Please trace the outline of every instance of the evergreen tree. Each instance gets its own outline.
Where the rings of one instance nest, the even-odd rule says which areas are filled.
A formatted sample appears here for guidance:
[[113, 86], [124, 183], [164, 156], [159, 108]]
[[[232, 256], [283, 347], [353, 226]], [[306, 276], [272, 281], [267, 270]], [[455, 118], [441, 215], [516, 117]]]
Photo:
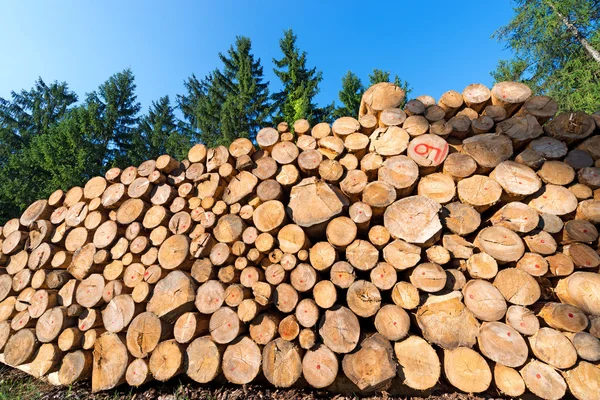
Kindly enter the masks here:
[[90, 178], [100, 173], [102, 165], [98, 157], [101, 150], [81, 128], [84, 124], [86, 110], [79, 107], [70, 110], [58, 123], [47, 128], [44, 134], [33, 136], [27, 145], [12, 154], [0, 170], [0, 203], [4, 205], [0, 209], [0, 225], [7, 219], [18, 216], [29, 204], [38, 199], [47, 197], [54, 191], [60, 188], [64, 190], [77, 185], [82, 185]]
[[133, 139], [133, 147], [128, 155], [128, 160], [132, 165], [137, 165], [148, 159], [156, 158], [161, 155], [168, 154], [180, 160], [185, 158], [192, 143], [192, 138], [187, 131], [182, 130], [175, 115], [168, 96], [163, 96], [156, 102], [153, 101], [147, 115], [143, 116], [140, 121], [139, 127]]
[[375, 68], [369, 76], [370, 85], [372, 85], [383, 82], [391, 82], [403, 89], [406, 95], [405, 100], [401, 103], [399, 107], [403, 108], [409, 95], [412, 91], [412, 89], [407, 81], [403, 80], [396, 74], [393, 81], [390, 78], [390, 72]]
[[314, 98], [319, 92], [319, 84], [322, 80], [322, 73], [313, 68], [308, 69], [306, 65], [307, 61], [307, 53], [299, 49], [296, 43], [297, 37], [291, 29], [285, 31], [283, 37], [279, 42], [283, 57], [279, 60], [273, 59], [275, 66], [274, 72], [282, 82], [283, 88], [280, 92], [273, 94], [273, 99], [276, 110], [276, 122], [285, 121], [291, 126], [295, 120], [306, 118], [312, 123], [329, 119], [334, 107], [333, 103], [327, 107], [319, 108], [314, 102]]
[[496, 81], [515, 80], [524, 82], [530, 86], [536, 94], [545, 94], [554, 98], [559, 104], [561, 110], [579, 110], [590, 112], [597, 111], [600, 99], [600, 4], [597, 0], [515, 0], [515, 14], [509, 24], [498, 30], [494, 36], [505, 43], [512, 51], [514, 55], [512, 59], [500, 61], [497, 68], [492, 74]]
[[333, 115], [336, 119], [344, 116], [351, 116], [355, 117], [358, 115], [361, 99], [365, 89], [364, 88], [361, 81], [356, 74], [349, 70], [342, 79], [342, 89], [338, 92], [339, 99], [343, 106], [336, 108]]
[[0, 97], [0, 167], [6, 162], [9, 156], [27, 145], [32, 137], [46, 133], [50, 127], [57, 123], [77, 100], [75, 93], [69, 90], [65, 82], [54, 82], [48, 85], [39, 77], [32, 89], [19, 92], [12, 92], [10, 101]]
[[112, 76], [95, 91], [87, 95], [85, 107], [88, 113], [87, 128], [91, 130], [93, 139], [103, 150], [104, 161], [107, 165], [111, 165], [123, 167], [128, 165], [127, 156], [133, 149], [133, 139], [136, 128], [139, 122], [139, 113], [141, 106], [135, 94], [136, 85], [134, 75], [129, 68]]
[[219, 53], [224, 68], [212, 72], [200, 81], [194, 75], [185, 82], [187, 95], [178, 97], [179, 105], [191, 129], [197, 131], [202, 142], [210, 146], [227, 145], [240, 136], [253, 140], [258, 132], [265, 124], [271, 113], [271, 107], [269, 100], [268, 82], [264, 82], [263, 68], [259, 59], [255, 59], [251, 51], [251, 42], [249, 38], [241, 36], [236, 38], [235, 45], [230, 47], [226, 54]]

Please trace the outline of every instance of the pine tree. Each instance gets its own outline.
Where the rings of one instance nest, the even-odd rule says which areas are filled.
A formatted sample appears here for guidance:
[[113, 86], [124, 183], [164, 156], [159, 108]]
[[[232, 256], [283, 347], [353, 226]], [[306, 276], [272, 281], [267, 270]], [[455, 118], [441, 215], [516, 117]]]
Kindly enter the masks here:
[[210, 146], [227, 145], [240, 136], [253, 140], [258, 132], [265, 124], [271, 113], [271, 107], [269, 100], [268, 82], [264, 82], [263, 68], [259, 59], [255, 59], [251, 51], [251, 42], [249, 38], [241, 36], [236, 38], [235, 45], [230, 47], [226, 54], [219, 53], [224, 68], [214, 71], [200, 81], [194, 75], [185, 82], [187, 95], [178, 97], [179, 106], [188, 122], [189, 128], [197, 132], [202, 142]]
[[553, 97], [559, 104], [561, 111], [582, 110], [590, 113], [597, 111], [600, 98], [600, 2], [593, 0], [515, 0], [515, 14], [509, 24], [499, 29], [494, 36], [512, 50], [514, 57], [508, 60], [501, 60], [492, 75], [496, 81], [515, 80], [524, 82], [530, 86], [536, 94], [544, 94]]
[[134, 75], [129, 68], [112, 76], [95, 91], [87, 95], [85, 107], [88, 112], [88, 123], [95, 141], [102, 145], [104, 152], [104, 160], [106, 164], [123, 167], [128, 166], [127, 156], [133, 150], [133, 140], [135, 129], [139, 122], [139, 113], [141, 106], [135, 94], [136, 85]]
[[160, 98], [157, 102], [153, 101], [147, 115], [142, 117], [138, 128], [133, 140], [133, 146], [128, 155], [128, 159], [131, 164], [136, 165], [148, 159], [156, 158], [161, 155], [168, 154], [180, 160], [184, 159], [188, 151], [192, 144], [193, 139], [189, 133], [181, 129], [170, 102], [169, 96], [165, 96]]
[[336, 119], [345, 116], [357, 116], [362, 96], [365, 90], [360, 79], [352, 71], [348, 71], [342, 79], [342, 89], [338, 92], [339, 99], [343, 106], [336, 108], [333, 115]]
[[409, 95], [412, 91], [412, 89], [407, 81], [403, 80], [396, 74], [392, 82], [390, 78], [391, 73], [388, 71], [386, 71], [375, 68], [369, 76], [370, 85], [372, 85], [383, 82], [391, 82], [403, 89], [406, 95], [404, 101], [400, 104], [400, 108], [403, 108]]
[[319, 92], [319, 84], [322, 80], [322, 73], [313, 68], [308, 69], [306, 65], [307, 61], [307, 53], [299, 49], [296, 43], [297, 37], [291, 29], [285, 31], [283, 37], [279, 42], [283, 57], [279, 60], [273, 59], [275, 66], [274, 72], [282, 82], [283, 88], [280, 92], [273, 94], [273, 99], [276, 110], [276, 122], [285, 121], [291, 126], [295, 120], [306, 118], [312, 123], [329, 119], [334, 107], [333, 103], [323, 108], [319, 108], [314, 102], [314, 98]]

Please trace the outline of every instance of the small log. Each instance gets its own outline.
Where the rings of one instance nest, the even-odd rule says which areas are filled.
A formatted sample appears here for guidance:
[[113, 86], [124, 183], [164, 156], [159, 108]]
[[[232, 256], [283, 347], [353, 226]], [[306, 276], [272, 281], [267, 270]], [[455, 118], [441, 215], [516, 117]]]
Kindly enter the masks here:
[[463, 142], [462, 151], [473, 158], [479, 166], [487, 169], [494, 168], [503, 161], [509, 159], [513, 154], [513, 148], [512, 141], [507, 136], [500, 134], [483, 134], [466, 138]]
[[336, 355], [326, 345], [319, 345], [317, 348], [307, 351], [302, 360], [302, 373], [307, 382], [313, 387], [318, 388], [325, 388], [333, 383], [337, 375], [339, 367], [339, 363]]
[[446, 284], [446, 275], [443, 269], [438, 264], [432, 263], [422, 263], [417, 266], [410, 275], [410, 283], [424, 292], [433, 293], [440, 291]]
[[459, 199], [465, 204], [473, 206], [478, 212], [482, 212], [488, 209], [499, 201], [502, 194], [502, 187], [495, 180], [483, 175], [474, 175], [470, 177], [462, 180], [457, 185], [457, 191]]
[[319, 333], [325, 345], [333, 351], [339, 354], [343, 354], [348, 353], [354, 350], [358, 343], [360, 335], [360, 327], [358, 319], [354, 313], [349, 309], [342, 306], [338, 306], [325, 311], [319, 325]]
[[591, 399], [596, 399], [599, 397], [598, 393], [600, 377], [600, 369], [593, 364], [582, 361], [574, 368], [564, 373], [564, 375], [570, 391], [578, 400]]
[[226, 344], [232, 342], [239, 334], [243, 329], [241, 322], [237, 315], [236, 311], [228, 307], [221, 307], [211, 315], [209, 323], [209, 328], [211, 336], [217, 344]]
[[571, 275], [559, 281], [556, 287], [555, 292], [562, 303], [569, 304], [578, 308], [586, 314], [596, 316], [600, 315], [600, 298], [598, 290], [600, 286], [600, 275], [590, 272], [576, 272]]
[[575, 332], [582, 332], [588, 325], [588, 318], [577, 307], [566, 304], [549, 302], [544, 304], [538, 315], [542, 318], [547, 325], [560, 331]]
[[58, 372], [59, 381], [61, 385], [71, 385], [78, 381], [89, 379], [92, 375], [93, 360], [91, 351], [82, 350], [78, 350], [73, 352], [68, 353], [63, 357], [60, 369]]
[[538, 359], [556, 368], [563, 369], [570, 368], [576, 363], [577, 355], [575, 348], [566, 336], [554, 329], [544, 327], [539, 329], [533, 336], [529, 337], [529, 341], [532, 352]]
[[475, 344], [476, 338], [479, 331], [479, 324], [473, 315], [465, 306], [456, 295], [451, 294], [444, 296], [440, 296], [433, 301], [426, 303], [418, 309], [416, 316], [417, 322], [423, 333], [424, 338], [430, 342], [437, 344], [445, 349], [454, 349], [458, 347], [465, 346], [471, 347]]
[[395, 239], [401, 239], [411, 243], [422, 244], [426, 243], [436, 235], [441, 229], [441, 224], [438, 215], [441, 207], [438, 203], [427, 197], [423, 196], [412, 196], [397, 201], [387, 208], [384, 214], [384, 225]]
[[160, 342], [151, 354], [148, 365], [150, 372], [155, 379], [159, 381], [164, 382], [183, 372], [184, 371], [185, 357], [184, 350], [181, 344], [178, 343], [173, 339]]
[[223, 353], [222, 347], [217, 344], [208, 336], [204, 336], [196, 339], [187, 347], [186, 352], [187, 361], [185, 371], [190, 378], [199, 383], [208, 383], [215, 379], [221, 370], [221, 361]]
[[[333, 225], [330, 229], [330, 225], [335, 219], [329, 223], [327, 228], [328, 234], [328, 240], [330, 235], [334, 238], [328, 242], [319, 242], [312, 246], [309, 251], [309, 256], [310, 264], [318, 271], [325, 271], [333, 265], [337, 258], [338, 254], [332, 244], [342, 244], [344, 248], [353, 241], [356, 236], [356, 228], [354, 224], [354, 230], [353, 230], [351, 225], [347, 228], [349, 232], [344, 231], [345, 226], [341, 226], [341, 230], [337, 230]], [[349, 220], [353, 225], [354, 223], [349, 218], [345, 217], [337, 217]], [[341, 223], [337, 223], [337, 225], [344, 225], [348, 221], [342, 221]], [[348, 237], [344, 237], [344, 236], [347, 232]]]
[[466, 283], [462, 290], [466, 307], [479, 319], [483, 321], [499, 321], [505, 315], [507, 308], [506, 302], [501, 292], [493, 285], [485, 280], [475, 279]]
[[444, 373], [450, 384], [462, 391], [469, 393], [480, 393], [485, 391], [489, 388], [492, 378], [492, 373], [486, 361], [480, 354], [469, 348], [464, 347], [460, 347], [453, 350], [446, 350], [444, 354]]
[[557, 400], [563, 398], [566, 392], [567, 386], [564, 380], [556, 370], [550, 366], [542, 362], [536, 360], [532, 360], [524, 367], [519, 371], [528, 389], [535, 395], [546, 400]]
[[35, 357], [30, 366], [30, 371], [31, 375], [37, 378], [41, 378], [49, 374], [49, 373], [57, 371], [63, 358], [63, 354], [55, 343], [46, 343], [41, 345]]
[[196, 286], [190, 276], [181, 271], [173, 271], [155, 285], [152, 296], [149, 301], [146, 309], [161, 318], [174, 321], [178, 317], [185, 312], [190, 311], [193, 307], [196, 294]]
[[291, 342], [279, 338], [270, 342], [263, 348], [262, 357], [262, 369], [265, 376], [270, 383], [277, 387], [290, 387], [299, 379], [302, 374], [302, 361], [300, 352], [296, 346]]
[[236, 384], [246, 384], [251, 382], [259, 374], [262, 358], [260, 350], [257, 344], [248, 337], [244, 336], [232, 344], [228, 346], [223, 354], [222, 367], [225, 378], [230, 382]]
[[4, 359], [7, 364], [13, 367], [16, 367], [20, 365], [26, 364], [34, 360], [36, 352], [40, 345], [39, 341], [36, 337], [36, 331], [33, 329], [22, 329], [11, 335], [4, 347]]
[[381, 335], [376, 333], [361, 342], [359, 350], [351, 354], [345, 355], [342, 362], [342, 367], [345, 375], [362, 391], [369, 391], [384, 387], [396, 374], [396, 363], [393, 357], [393, 350], [390, 342]]

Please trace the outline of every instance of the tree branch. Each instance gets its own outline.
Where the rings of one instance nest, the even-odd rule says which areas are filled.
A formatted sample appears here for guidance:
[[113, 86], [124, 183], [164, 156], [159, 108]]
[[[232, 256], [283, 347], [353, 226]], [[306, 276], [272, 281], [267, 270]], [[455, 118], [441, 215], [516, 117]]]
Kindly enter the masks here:
[[552, 9], [561, 19], [564, 24], [567, 28], [580, 43], [584, 49], [596, 62], [600, 64], [600, 52], [593, 47], [581, 34], [575, 25], [570, 22], [567, 17], [557, 10], [555, 6], [552, 1], [548, 0], [547, 3]]

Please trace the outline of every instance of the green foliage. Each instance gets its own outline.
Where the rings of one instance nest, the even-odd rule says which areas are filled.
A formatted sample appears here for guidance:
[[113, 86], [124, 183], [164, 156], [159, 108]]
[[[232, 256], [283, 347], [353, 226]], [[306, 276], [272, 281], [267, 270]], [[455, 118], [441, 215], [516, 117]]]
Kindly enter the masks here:
[[214, 70], [202, 80], [198, 80], [194, 74], [185, 83], [187, 94], [178, 98], [179, 105], [188, 123], [188, 129], [197, 133], [201, 141], [209, 146], [227, 145], [237, 138], [244, 137], [253, 140], [258, 130], [264, 126], [271, 113], [271, 107], [269, 100], [268, 82], [264, 82], [263, 68], [259, 59], [255, 59], [251, 51], [251, 42], [249, 38], [241, 36], [236, 38], [235, 46], [231, 46], [226, 54], [219, 53], [219, 57], [223, 64], [223, 68]]
[[193, 142], [192, 132], [186, 130], [181, 127], [175, 115], [168, 96], [163, 96], [157, 102], [153, 102], [147, 114], [141, 118], [139, 125], [133, 139], [133, 145], [128, 154], [128, 161], [133, 165], [140, 165], [144, 160], [152, 159], [164, 154], [168, 154], [180, 160], [184, 159]]
[[126, 154], [130, 154], [134, 145], [133, 138], [139, 119], [138, 114], [141, 107], [134, 92], [136, 88], [134, 75], [129, 68], [112, 76], [95, 91], [87, 95], [85, 106], [88, 116], [87, 122], [92, 133], [94, 141], [101, 145], [104, 151], [104, 161], [107, 165], [125, 167], [129, 165]]
[[323, 121], [329, 120], [334, 107], [333, 103], [323, 108], [318, 107], [314, 102], [314, 98], [319, 92], [319, 84], [322, 80], [322, 73], [315, 68], [307, 68], [307, 53], [299, 49], [296, 43], [297, 37], [291, 29], [284, 31], [284, 37], [279, 40], [280, 49], [283, 54], [281, 59], [273, 59], [275, 66], [274, 72], [284, 86], [281, 91], [272, 95], [276, 112], [275, 122], [286, 121], [291, 127], [297, 119], [307, 119], [312, 124]]
[[[600, 102], [600, 64], [585, 51], [580, 39], [586, 39], [594, 49], [600, 50], [600, 2], [593, 0], [516, 0], [514, 10], [515, 14], [509, 24], [499, 29], [494, 36], [505, 44], [514, 54], [513, 58], [500, 61], [492, 75], [495, 81], [512, 80], [521, 81], [529, 85], [536, 94], [544, 94], [553, 97], [559, 104], [561, 111], [577, 109], [591, 113], [598, 110]], [[567, 29], [563, 16], [577, 28], [581, 36], [579, 39]]]
[[399, 107], [403, 108], [409, 95], [412, 91], [412, 89], [407, 81], [403, 80], [396, 74], [393, 80], [390, 79], [391, 74], [389, 71], [385, 71], [375, 68], [369, 76], [370, 86], [374, 85], [378, 83], [385, 82], [389, 82], [393, 83], [403, 89], [405, 93], [405, 100], [401, 103]]
[[338, 92], [339, 99], [342, 104], [342, 106], [336, 108], [332, 115], [336, 118], [339, 118], [345, 116], [357, 116], [359, 111], [360, 102], [365, 89], [357, 75], [350, 71], [348, 71], [342, 79], [342, 89]]

